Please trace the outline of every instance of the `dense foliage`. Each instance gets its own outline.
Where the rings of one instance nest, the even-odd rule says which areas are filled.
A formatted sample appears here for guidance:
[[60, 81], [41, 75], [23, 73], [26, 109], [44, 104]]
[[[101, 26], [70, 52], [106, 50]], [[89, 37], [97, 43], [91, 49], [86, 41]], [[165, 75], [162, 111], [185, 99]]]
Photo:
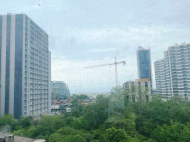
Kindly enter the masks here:
[[12, 134], [34, 138], [45, 139], [49, 142], [188, 142], [190, 138], [190, 103], [179, 98], [176, 98], [166, 101], [159, 97], [155, 97], [150, 101], [144, 101], [132, 102], [127, 99], [127, 92], [118, 87], [112, 89], [110, 96], [106, 98], [100, 95], [96, 100], [96, 101], [86, 106], [80, 104], [81, 100], [88, 98], [86, 96], [72, 97], [73, 110], [72, 112], [54, 116], [44, 116], [37, 120], [34, 120], [33, 117], [22, 117], [16, 121], [11, 115], [5, 115], [4, 117], [0, 117], [0, 126], [2, 130], [9, 124]]

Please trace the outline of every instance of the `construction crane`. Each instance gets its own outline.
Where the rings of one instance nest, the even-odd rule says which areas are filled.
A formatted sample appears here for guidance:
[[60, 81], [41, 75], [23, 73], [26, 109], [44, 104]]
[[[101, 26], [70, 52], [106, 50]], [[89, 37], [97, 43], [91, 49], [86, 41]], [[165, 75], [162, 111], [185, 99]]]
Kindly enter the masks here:
[[117, 64], [121, 64], [125, 65], [126, 62], [124, 61], [117, 62], [116, 57], [115, 58], [115, 62], [113, 63], [105, 64], [92, 66], [84, 67], [87, 68], [91, 68], [98, 67], [111, 65], [109, 66], [114, 65], [115, 65], [115, 82], [117, 87], [118, 85], [118, 77], [117, 68]]

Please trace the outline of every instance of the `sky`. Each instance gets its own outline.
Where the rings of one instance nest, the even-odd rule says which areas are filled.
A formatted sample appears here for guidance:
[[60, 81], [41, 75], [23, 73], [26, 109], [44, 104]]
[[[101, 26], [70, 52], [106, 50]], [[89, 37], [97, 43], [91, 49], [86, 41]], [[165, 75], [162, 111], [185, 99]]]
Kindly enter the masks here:
[[52, 55], [52, 66], [51, 68], [53, 81], [63, 81], [67, 83], [71, 93], [90, 92], [106, 92], [115, 86], [115, 66], [106, 66], [86, 69], [83, 67], [96, 65], [114, 63], [114, 57], [117, 57], [117, 61], [126, 61], [126, 65], [120, 64], [117, 65], [119, 85], [122, 85], [125, 81], [134, 80], [138, 78], [137, 69], [136, 51], [139, 46], [146, 48], [150, 48], [151, 52], [151, 58], [153, 82], [154, 89], [156, 87], [155, 82], [154, 63], [155, 61], [163, 58], [163, 51], [167, 50], [169, 46], [184, 43], [190, 43], [190, 20], [189, 18], [190, 12], [189, 8], [190, 4], [190, 0], [104, 0], [1, 0], [0, 5], [1, 3], [0, 13], [3, 14], [11, 13], [13, 14], [22, 13], [26, 14], [38, 24], [43, 29], [49, 34], [49, 49]]

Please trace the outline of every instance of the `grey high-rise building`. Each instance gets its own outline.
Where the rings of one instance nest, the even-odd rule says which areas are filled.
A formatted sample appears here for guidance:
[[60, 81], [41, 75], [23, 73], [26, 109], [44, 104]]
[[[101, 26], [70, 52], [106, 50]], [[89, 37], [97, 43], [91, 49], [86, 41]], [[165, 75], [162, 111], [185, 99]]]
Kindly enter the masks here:
[[144, 49], [143, 47], [139, 46], [139, 48], [137, 50], [137, 63], [138, 75], [138, 79], [149, 79], [151, 83], [151, 87], [152, 85], [152, 80], [151, 65], [151, 60], [150, 49]]
[[155, 62], [155, 71], [156, 85], [156, 89], [157, 93], [165, 95], [167, 98], [171, 98], [174, 96], [181, 96], [182, 98], [190, 100], [190, 44], [186, 44], [184, 43], [180, 45], [176, 45], [168, 47], [168, 50], [164, 52], [164, 58]]
[[13, 114], [15, 118], [19, 118], [21, 116], [27, 116], [31, 115], [37, 117], [38, 117], [42, 114], [46, 114], [50, 112], [51, 108], [51, 94], [50, 90], [51, 70], [51, 54], [49, 50], [48, 39], [48, 34], [42, 29], [32, 20], [28, 16], [24, 14], [16, 14], [14, 15], [8, 14], [6, 15], [0, 15], [0, 81], [1, 85], [0, 92], [0, 116], [3, 116], [5, 114]]

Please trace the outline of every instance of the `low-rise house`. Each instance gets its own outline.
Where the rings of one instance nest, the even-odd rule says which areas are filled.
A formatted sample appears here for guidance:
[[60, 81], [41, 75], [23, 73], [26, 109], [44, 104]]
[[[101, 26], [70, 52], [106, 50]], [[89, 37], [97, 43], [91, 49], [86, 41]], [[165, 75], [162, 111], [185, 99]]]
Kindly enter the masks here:
[[71, 108], [70, 107], [66, 107], [66, 112], [71, 112]]
[[34, 139], [25, 137], [17, 136], [10, 134], [8, 134], [0, 133], [0, 142], [44, 142], [47, 140], [39, 139]]
[[108, 97], [109, 96], [109, 92], [87, 92], [83, 93], [77, 93], [72, 95], [85, 95], [89, 97], [91, 99], [96, 99], [97, 96], [102, 95], [105, 97]]
[[[59, 114], [65, 112], [67, 112], [66, 108], [70, 108], [71, 106], [72, 105], [70, 100], [52, 100], [52, 105], [51, 110], [52, 114]], [[70, 111], [72, 110], [67, 110]]]

